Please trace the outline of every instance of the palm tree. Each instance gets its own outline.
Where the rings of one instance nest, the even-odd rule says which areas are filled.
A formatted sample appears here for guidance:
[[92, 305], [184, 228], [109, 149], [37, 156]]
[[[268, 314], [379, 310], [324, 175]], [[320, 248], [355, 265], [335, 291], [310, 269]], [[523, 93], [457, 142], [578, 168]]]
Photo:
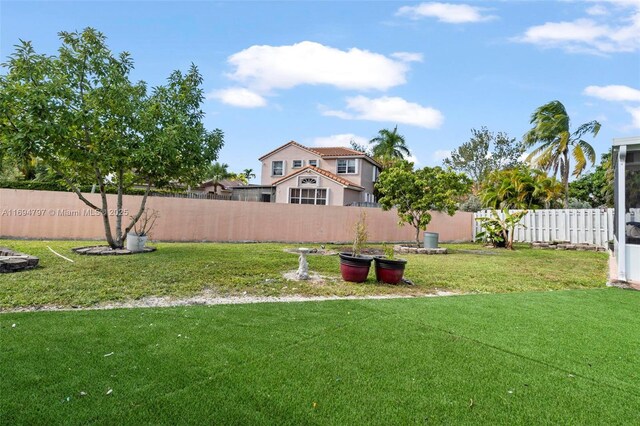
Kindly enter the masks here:
[[208, 168], [206, 174], [206, 178], [209, 179], [214, 187], [214, 192], [218, 193], [217, 192], [218, 187], [222, 186], [220, 182], [231, 177], [233, 175], [228, 170], [229, 165], [225, 163], [213, 162]]
[[480, 194], [484, 205], [496, 209], [522, 209], [549, 208], [563, 197], [563, 185], [553, 177], [549, 177], [542, 171], [523, 165], [516, 168], [504, 170], [496, 170], [489, 174], [483, 185]]
[[247, 180], [247, 181], [253, 178], [256, 178], [256, 175], [251, 168], [247, 168], [249, 169], [244, 169], [242, 173]]
[[598, 121], [593, 121], [580, 125], [575, 132], [571, 133], [570, 126], [570, 119], [563, 104], [556, 100], [543, 105], [535, 110], [531, 117], [530, 123], [534, 127], [524, 135], [524, 143], [527, 148], [539, 144], [528, 156], [527, 161], [547, 172], [552, 171], [552, 176], [556, 176], [559, 171], [564, 190], [564, 207], [568, 209], [570, 161], [570, 153], [576, 162], [573, 175], [578, 177], [584, 170], [589, 160], [593, 166], [596, 156], [595, 151], [589, 143], [582, 139], [583, 135], [591, 133], [594, 138], [599, 132], [601, 125]]
[[371, 139], [368, 143], [373, 144], [372, 153], [373, 157], [386, 167], [398, 160], [403, 160], [411, 154], [406, 144], [405, 137], [397, 133], [397, 127], [396, 125], [392, 132], [388, 129], [383, 129], [378, 132], [378, 136]]

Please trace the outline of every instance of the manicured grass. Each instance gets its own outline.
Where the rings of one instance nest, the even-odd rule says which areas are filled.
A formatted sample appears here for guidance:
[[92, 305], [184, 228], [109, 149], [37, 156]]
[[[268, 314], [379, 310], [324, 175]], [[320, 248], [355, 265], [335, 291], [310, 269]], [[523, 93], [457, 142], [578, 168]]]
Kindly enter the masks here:
[[0, 315], [0, 423], [7, 424], [381, 424], [636, 424], [640, 423], [640, 371], [637, 366], [640, 344], [640, 293], [615, 289], [603, 289], [386, 300], [315, 302], [153, 309], [61, 312], [7, 313]]
[[[0, 281], [0, 310], [24, 306], [88, 306], [104, 302], [123, 301], [151, 296], [187, 297], [206, 291], [221, 295], [353, 295], [396, 294], [419, 295], [441, 290], [485, 293], [603, 287], [606, 280], [606, 253], [535, 250], [521, 244], [516, 251], [489, 249], [473, 244], [443, 245], [452, 249], [449, 255], [402, 255], [409, 260], [405, 276], [417, 285], [390, 286], [375, 283], [373, 270], [368, 281], [362, 284], [345, 283], [340, 279], [338, 256], [309, 256], [310, 269], [328, 278], [323, 282], [297, 282], [284, 280], [282, 273], [297, 269], [297, 255], [285, 252], [284, 248], [296, 248], [297, 244], [224, 244], [202, 243], [157, 243], [158, 251], [150, 254], [110, 257], [82, 256], [71, 253], [70, 248], [97, 244], [94, 242], [0, 240], [0, 245], [40, 257], [40, 268], [31, 271], [2, 275]], [[71, 263], [49, 252], [47, 245], [76, 262]]]

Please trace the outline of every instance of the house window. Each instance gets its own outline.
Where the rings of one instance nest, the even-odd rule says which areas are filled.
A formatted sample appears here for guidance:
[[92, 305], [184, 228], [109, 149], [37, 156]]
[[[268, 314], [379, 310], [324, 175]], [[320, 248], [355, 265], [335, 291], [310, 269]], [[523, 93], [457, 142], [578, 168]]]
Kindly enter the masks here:
[[357, 172], [356, 169], [356, 159], [338, 159], [337, 162], [337, 173], [340, 174], [354, 174]]
[[327, 205], [327, 189], [313, 188], [290, 188], [290, 196], [289, 203], [294, 204]]
[[272, 176], [283, 176], [284, 174], [284, 161], [273, 161], [272, 164], [272, 168], [271, 172]]
[[379, 172], [378, 168], [374, 166], [372, 170], [373, 170], [372, 178], [372, 182], [376, 182], [379, 174]]
[[292, 167], [293, 169], [300, 168], [303, 166], [303, 160], [293, 160], [292, 165]]
[[318, 167], [318, 161], [316, 160], [308, 160], [308, 164], [311, 166]]
[[316, 185], [318, 184], [318, 180], [316, 177], [312, 176], [301, 176], [299, 179], [299, 185], [302, 186]]

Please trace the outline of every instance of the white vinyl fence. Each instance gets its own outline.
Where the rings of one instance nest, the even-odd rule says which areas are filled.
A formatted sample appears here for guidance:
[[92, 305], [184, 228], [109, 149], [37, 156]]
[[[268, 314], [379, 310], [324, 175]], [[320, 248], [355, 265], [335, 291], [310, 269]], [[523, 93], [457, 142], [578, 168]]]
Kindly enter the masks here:
[[[587, 243], [605, 247], [610, 239], [614, 239], [614, 209], [566, 209], [562, 210], [531, 210], [523, 218], [515, 230], [514, 241], [527, 242], [536, 242], [569, 241], [573, 243]], [[491, 216], [491, 211], [487, 210], [474, 213], [473, 238], [483, 229], [474, 218]], [[640, 221], [640, 210], [631, 213], [626, 221]], [[518, 210], [510, 210], [514, 212]]]

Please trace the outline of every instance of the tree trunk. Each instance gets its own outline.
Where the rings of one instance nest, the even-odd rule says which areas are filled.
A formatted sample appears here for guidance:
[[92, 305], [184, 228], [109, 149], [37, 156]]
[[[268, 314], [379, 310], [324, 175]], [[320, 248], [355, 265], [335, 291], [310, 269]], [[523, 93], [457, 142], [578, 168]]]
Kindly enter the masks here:
[[99, 168], [97, 167], [94, 168], [99, 187], [102, 205], [101, 212], [104, 227], [105, 231], [105, 235], [107, 242], [112, 249], [122, 248], [122, 245], [118, 246], [114, 240], [111, 230], [110, 223], [108, 205], [108, 201], [103, 177]]
[[416, 239], [417, 247], [420, 248], [420, 238], [419, 240], [420, 232], [420, 227], [416, 226]]
[[117, 196], [116, 219], [116, 245], [124, 248], [124, 243], [125, 237], [122, 232], [123, 195], [123, 185], [124, 187], [123, 178], [123, 169], [120, 167], [118, 170], [118, 183]]
[[125, 229], [124, 235], [129, 234], [129, 232], [135, 225], [142, 215], [146, 207], [146, 203], [150, 189], [151, 185], [151, 181], [148, 181], [145, 190], [139, 209], [135, 216], [132, 217], [131, 220]]
[[564, 150], [563, 153], [564, 167], [562, 171], [562, 182], [565, 190], [564, 197], [564, 208], [567, 209], [569, 208], [569, 155], [568, 150]]

